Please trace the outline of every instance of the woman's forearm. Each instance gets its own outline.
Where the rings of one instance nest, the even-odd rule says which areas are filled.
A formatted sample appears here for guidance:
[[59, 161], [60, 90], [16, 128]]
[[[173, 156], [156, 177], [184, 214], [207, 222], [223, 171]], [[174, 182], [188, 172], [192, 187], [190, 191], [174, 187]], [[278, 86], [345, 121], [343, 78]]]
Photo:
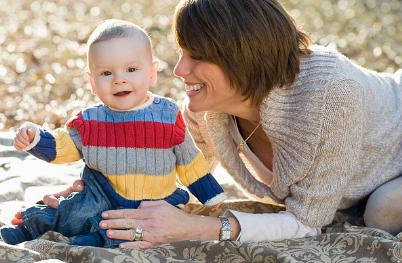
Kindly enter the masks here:
[[[222, 226], [219, 218], [215, 217], [205, 216], [193, 215], [191, 224], [189, 224], [188, 229], [188, 235], [185, 239], [194, 240], [219, 240], [220, 231]], [[239, 234], [240, 230], [240, 225], [235, 217], [228, 217], [232, 229], [231, 234], [231, 240], [235, 240]]]

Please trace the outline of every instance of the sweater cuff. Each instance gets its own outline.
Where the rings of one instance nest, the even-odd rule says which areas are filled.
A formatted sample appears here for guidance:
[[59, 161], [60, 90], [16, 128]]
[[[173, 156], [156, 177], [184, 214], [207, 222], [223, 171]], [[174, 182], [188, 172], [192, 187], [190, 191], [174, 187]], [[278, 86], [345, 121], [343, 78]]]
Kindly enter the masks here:
[[224, 202], [227, 198], [225, 194], [226, 193], [221, 193], [208, 200], [204, 203], [204, 205], [209, 206], [213, 206], [218, 204]]
[[303, 224], [291, 213], [286, 211], [282, 211], [278, 213], [260, 214], [253, 214], [235, 211], [233, 210], [227, 210], [224, 214], [225, 217], [231, 216], [235, 217], [239, 222], [241, 230], [239, 235], [242, 242], [247, 241], [274, 241], [292, 238], [296, 238], [314, 236], [321, 234], [321, 229], [307, 226]]
[[23, 128], [27, 128], [27, 129], [31, 128], [35, 130], [35, 136], [32, 142], [28, 146], [21, 150], [24, 151], [28, 151], [35, 147], [38, 143], [40, 140], [40, 130], [39, 126], [35, 124], [30, 122], [26, 122], [20, 127]]
[[188, 188], [193, 195], [202, 203], [208, 205], [205, 203], [210, 202], [208, 203], [216, 202], [212, 199], [216, 196], [218, 200], [218, 196], [224, 192], [222, 188], [215, 179], [210, 173], [209, 173], [204, 176], [200, 178], [196, 181], [189, 185]]

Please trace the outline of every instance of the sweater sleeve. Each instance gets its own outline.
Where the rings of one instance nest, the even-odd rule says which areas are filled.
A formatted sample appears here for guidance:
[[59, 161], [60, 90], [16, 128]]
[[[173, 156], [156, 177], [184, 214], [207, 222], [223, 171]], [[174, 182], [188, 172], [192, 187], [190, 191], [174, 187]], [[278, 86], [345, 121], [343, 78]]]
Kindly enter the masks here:
[[64, 128], [60, 128], [53, 131], [49, 131], [38, 126], [36, 126], [36, 133], [34, 143], [29, 147], [31, 148], [27, 151], [38, 158], [48, 162], [58, 164], [63, 163], [67, 163], [77, 161], [81, 159], [80, 153], [76, 147], [68, 131]]
[[290, 191], [289, 195], [285, 200], [287, 210], [296, 216], [298, 220], [307, 225], [313, 227], [321, 227], [332, 222], [333, 218], [343, 196], [352, 177], [358, 170], [360, 156], [361, 150], [363, 109], [361, 91], [361, 87], [357, 82], [347, 79], [333, 81], [328, 84], [326, 97], [323, 107], [322, 121], [320, 138], [313, 161], [305, 176], [290, 186]]
[[223, 201], [224, 197], [222, 188], [211, 174], [207, 163], [202, 154], [195, 145], [193, 140], [185, 125], [180, 110], [177, 115], [175, 126], [175, 143], [174, 152], [176, 156], [176, 169], [180, 182], [187, 187], [194, 196], [202, 203], [206, 205], [214, 205]]
[[194, 141], [197, 146], [202, 152], [210, 167], [213, 171], [215, 169], [218, 163], [217, 159], [215, 156], [210, 139], [207, 133], [207, 129], [206, 122], [204, 118], [205, 116], [205, 112], [193, 112], [188, 109], [188, 104], [186, 103], [183, 108], [183, 114], [184, 120], [189, 130]]
[[276, 241], [285, 239], [315, 236], [321, 234], [321, 228], [317, 227], [309, 227], [301, 222], [291, 213], [287, 211], [282, 211], [278, 213], [252, 214], [230, 210], [226, 210], [223, 216], [232, 216], [236, 218], [240, 225], [241, 232], [240, 233], [239, 240], [243, 242], [248, 241], [258, 242], [261, 241]]

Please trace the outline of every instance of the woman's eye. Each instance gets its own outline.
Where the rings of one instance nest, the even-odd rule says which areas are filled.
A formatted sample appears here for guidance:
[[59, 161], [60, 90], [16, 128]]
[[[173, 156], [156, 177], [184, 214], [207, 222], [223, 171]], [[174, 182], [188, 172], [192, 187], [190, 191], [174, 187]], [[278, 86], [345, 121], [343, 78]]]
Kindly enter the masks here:
[[103, 71], [103, 73], [102, 71], [100, 75], [104, 76], [108, 76], [112, 74], [110, 71]]
[[138, 70], [137, 68], [133, 67], [129, 67], [128, 70], [128, 72], [134, 72]]
[[201, 56], [191, 55], [191, 57], [190, 55], [191, 59], [199, 61], [203, 60], [202, 59], [202, 57]]

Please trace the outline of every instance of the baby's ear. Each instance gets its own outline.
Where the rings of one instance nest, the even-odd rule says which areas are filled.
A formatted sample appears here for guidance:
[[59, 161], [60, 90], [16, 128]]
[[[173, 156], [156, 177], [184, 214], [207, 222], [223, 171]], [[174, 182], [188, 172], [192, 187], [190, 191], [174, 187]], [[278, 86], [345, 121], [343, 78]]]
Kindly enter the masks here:
[[159, 62], [156, 60], [155, 59], [152, 63], [151, 70], [151, 77], [150, 75], [151, 80], [151, 84], [152, 86], [156, 84], [157, 80], [157, 74]]
[[92, 74], [90, 72], [86, 72], [87, 78], [90, 84], [91, 88], [93, 94], [96, 95], [96, 88], [94, 80]]

